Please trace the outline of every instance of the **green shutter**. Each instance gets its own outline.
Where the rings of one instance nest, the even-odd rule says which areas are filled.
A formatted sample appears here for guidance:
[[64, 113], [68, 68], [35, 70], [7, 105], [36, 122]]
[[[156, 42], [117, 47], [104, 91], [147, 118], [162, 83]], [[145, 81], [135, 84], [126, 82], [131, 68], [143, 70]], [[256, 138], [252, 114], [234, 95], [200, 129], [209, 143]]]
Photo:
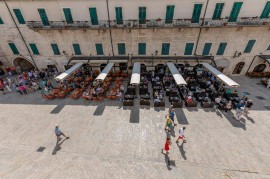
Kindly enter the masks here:
[[32, 44], [29, 44], [33, 54], [35, 55], [39, 55], [39, 52], [37, 47], [36, 44], [30, 43]]
[[11, 49], [13, 53], [14, 54], [18, 55], [19, 53], [19, 52], [15, 44], [13, 43], [8, 43], [10, 48], [11, 48]]
[[20, 9], [13, 9], [14, 13], [15, 14], [17, 19], [20, 25], [21, 24], [25, 24], [25, 22], [24, 17], [23, 17], [21, 12]]
[[126, 53], [125, 47], [125, 43], [118, 43], [118, 54], [121, 55], [125, 55]]
[[214, 20], [222, 18], [221, 17], [222, 12], [224, 5], [224, 3], [216, 3], [215, 9], [214, 12], [212, 19]]
[[103, 48], [102, 44], [95, 44], [96, 48], [97, 55], [104, 55]]
[[38, 9], [39, 14], [44, 26], [49, 26], [50, 24], [46, 13], [45, 9]]
[[80, 45], [78, 44], [73, 44], [73, 48], [75, 53], [75, 55], [81, 55], [82, 53], [81, 52]]
[[243, 2], [235, 2], [232, 9], [228, 22], [235, 22], [237, 19], [242, 6]]
[[123, 24], [123, 18], [122, 11], [122, 7], [115, 7], [116, 19], [117, 24]]
[[70, 8], [63, 8], [63, 10], [65, 17], [66, 21], [68, 24], [72, 24], [73, 22], [73, 20]]
[[194, 7], [192, 18], [192, 23], [199, 23], [200, 17], [201, 12], [202, 8], [203, 5], [201, 4], [195, 4]]
[[161, 54], [164, 55], [169, 55], [170, 47], [170, 43], [162, 43], [162, 50]]
[[4, 23], [1, 17], [0, 18], [0, 24], [4, 24]]
[[256, 41], [257, 40], [249, 40], [246, 47], [244, 51], [244, 53], [250, 53]]
[[146, 43], [138, 43], [138, 54], [141, 55], [146, 55]]
[[54, 53], [54, 55], [60, 55], [60, 52], [57, 44], [51, 44], [52, 49]]
[[195, 43], [186, 43], [186, 45], [184, 55], [192, 55], [194, 44]]
[[270, 13], [270, 2], [269, 0], [266, 4], [264, 9], [260, 17], [261, 18], [268, 18]]
[[218, 50], [216, 55], [223, 55], [225, 51], [227, 44], [228, 43], [220, 43]]
[[146, 22], [146, 7], [139, 7], [139, 24], [145, 24]]
[[168, 5], [166, 9], [166, 16], [165, 23], [172, 23], [174, 14], [174, 10], [175, 6], [173, 5]]
[[270, 50], [270, 44], [267, 49], [268, 50]]
[[205, 44], [202, 55], [209, 55], [212, 44], [213, 43], [205, 43]]
[[92, 21], [92, 25], [98, 25], [99, 24], [98, 20], [97, 11], [96, 13], [96, 8], [89, 8], [91, 23]]

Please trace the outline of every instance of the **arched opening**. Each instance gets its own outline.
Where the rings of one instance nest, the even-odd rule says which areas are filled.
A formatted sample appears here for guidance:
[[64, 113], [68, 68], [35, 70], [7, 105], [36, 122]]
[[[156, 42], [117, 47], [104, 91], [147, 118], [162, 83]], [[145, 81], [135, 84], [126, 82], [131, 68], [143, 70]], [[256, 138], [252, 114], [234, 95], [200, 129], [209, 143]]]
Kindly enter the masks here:
[[18, 58], [13, 59], [13, 64], [15, 67], [19, 67], [21, 70], [22, 71], [27, 71], [35, 69], [34, 65], [31, 63], [26, 59], [21, 57], [16, 57]]
[[253, 72], [263, 72], [265, 70], [266, 66], [265, 64], [261, 64], [257, 65], [254, 69]]
[[101, 71], [108, 65], [106, 64], [101, 64], [100, 67], [100, 71]]
[[235, 70], [234, 68], [233, 74], [240, 74], [245, 64], [244, 62], [240, 62], [235, 66]]

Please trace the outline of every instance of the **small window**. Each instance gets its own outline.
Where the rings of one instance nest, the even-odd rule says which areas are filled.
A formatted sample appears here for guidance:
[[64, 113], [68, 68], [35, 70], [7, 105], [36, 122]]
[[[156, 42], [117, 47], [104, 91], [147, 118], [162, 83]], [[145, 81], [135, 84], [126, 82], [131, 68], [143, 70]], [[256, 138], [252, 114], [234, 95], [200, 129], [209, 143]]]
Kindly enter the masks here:
[[192, 55], [194, 44], [195, 43], [186, 43], [186, 45], [184, 55]]
[[1, 17], [0, 18], [0, 24], [4, 24], [4, 23]]
[[122, 7], [115, 7], [116, 19], [116, 23], [119, 24], [123, 24], [123, 18], [122, 11]]
[[20, 25], [21, 24], [25, 24], [25, 21], [23, 16], [20, 10], [21, 9], [13, 9], [13, 11]]
[[216, 55], [223, 55], [225, 51], [227, 44], [228, 43], [220, 43], [218, 50]]
[[125, 43], [118, 43], [118, 54], [121, 55], [125, 55], [126, 53], [125, 47]]
[[102, 44], [96, 44], [95, 47], [96, 45], [96, 49], [97, 55], [104, 55], [103, 48]]
[[205, 44], [202, 55], [209, 55], [212, 44], [213, 43], [205, 43]]
[[82, 55], [81, 51], [80, 46], [79, 44], [73, 44], [73, 47], [75, 55]]
[[51, 44], [52, 49], [54, 53], [54, 55], [60, 55], [60, 52], [57, 44]]
[[169, 55], [170, 47], [170, 43], [163, 43], [162, 46], [162, 50], [161, 55]]
[[31, 49], [33, 54], [35, 55], [39, 55], [40, 54], [36, 45], [37, 44], [31, 43], [29, 45]]
[[8, 43], [10, 48], [11, 48], [11, 49], [13, 53], [14, 54], [18, 55], [19, 53], [19, 52], [15, 44], [13, 43]]
[[249, 40], [246, 47], [244, 51], [244, 53], [250, 53], [256, 41], [257, 40]]
[[70, 24], [74, 23], [73, 22], [73, 20], [70, 8], [63, 8], [64, 15], [67, 23]]
[[138, 54], [141, 55], [146, 55], [146, 43], [138, 43]]
[[267, 49], [268, 50], [270, 50], [270, 43]]

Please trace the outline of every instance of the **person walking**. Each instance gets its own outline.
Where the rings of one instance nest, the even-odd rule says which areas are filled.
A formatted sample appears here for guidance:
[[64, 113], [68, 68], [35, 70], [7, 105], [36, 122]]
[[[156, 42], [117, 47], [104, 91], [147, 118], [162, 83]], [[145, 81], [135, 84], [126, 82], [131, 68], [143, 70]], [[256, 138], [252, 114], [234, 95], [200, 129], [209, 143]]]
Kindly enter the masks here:
[[174, 121], [175, 113], [175, 109], [172, 109], [170, 113], [170, 116], [172, 121], [175, 127], [177, 125]]
[[165, 115], [166, 120], [165, 129], [164, 130], [168, 132], [170, 132], [170, 128], [172, 127], [172, 121], [170, 115], [168, 114], [169, 115]]
[[69, 137], [64, 134], [60, 129], [59, 126], [56, 126], [55, 129], [55, 134], [57, 137], [57, 142], [61, 140], [60, 136], [62, 135], [67, 139], [69, 139]]
[[236, 114], [236, 119], [240, 121], [242, 115], [244, 111], [244, 107], [239, 108], [241, 109], [237, 109]]
[[179, 130], [179, 136], [177, 140], [176, 141], [177, 144], [179, 141], [179, 140], [183, 140], [183, 142], [187, 141], [183, 138], [185, 138], [184, 133], [184, 132], [186, 128], [187, 127], [181, 127]]
[[[163, 154], [167, 155], [169, 153], [171, 142], [170, 138], [167, 138], [165, 144], [164, 148], [162, 149], [161, 149]], [[167, 153], [164, 153], [164, 149], [166, 152]]]
[[249, 111], [253, 105], [252, 99], [250, 99], [246, 102], [245, 106], [245, 110], [244, 111], [246, 115], [247, 113], [248, 115]]

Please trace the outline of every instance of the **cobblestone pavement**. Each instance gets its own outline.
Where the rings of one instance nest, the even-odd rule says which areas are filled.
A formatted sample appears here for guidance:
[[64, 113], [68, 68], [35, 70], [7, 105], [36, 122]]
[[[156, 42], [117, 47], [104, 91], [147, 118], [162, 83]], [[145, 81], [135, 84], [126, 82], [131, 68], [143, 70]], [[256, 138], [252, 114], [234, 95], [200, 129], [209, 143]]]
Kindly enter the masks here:
[[[140, 108], [138, 104], [131, 108], [123, 108], [117, 101], [93, 102], [86, 102], [82, 100], [61, 99], [46, 101], [36, 93], [23, 96], [16, 94], [0, 95], [0, 178], [208, 178], [270, 178], [270, 137], [269, 133], [270, 123], [270, 111], [263, 106], [270, 106], [270, 90], [256, 83], [260, 80], [243, 77], [233, 78], [241, 84], [239, 91], [251, 93], [250, 97], [254, 100], [255, 106], [248, 116], [243, 116], [242, 123], [233, 119], [234, 111], [226, 113], [198, 108], [185, 108], [176, 110], [176, 118], [178, 122], [176, 130], [183, 125], [187, 127], [186, 134], [187, 143], [177, 146], [175, 142], [177, 136], [172, 135], [172, 145], [170, 154], [166, 156], [160, 153], [164, 145], [166, 136], [164, 129], [165, 122], [164, 117], [168, 109]], [[56, 138], [54, 134], [54, 128], [57, 124], [71, 138], [62, 142], [61, 146], [56, 145]], [[44, 152], [36, 152], [40, 146], [45, 147]], [[266, 100], [260, 100], [254, 96], [261, 96]]]

